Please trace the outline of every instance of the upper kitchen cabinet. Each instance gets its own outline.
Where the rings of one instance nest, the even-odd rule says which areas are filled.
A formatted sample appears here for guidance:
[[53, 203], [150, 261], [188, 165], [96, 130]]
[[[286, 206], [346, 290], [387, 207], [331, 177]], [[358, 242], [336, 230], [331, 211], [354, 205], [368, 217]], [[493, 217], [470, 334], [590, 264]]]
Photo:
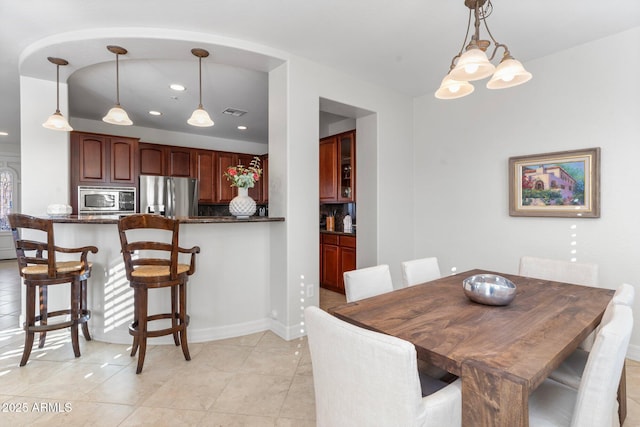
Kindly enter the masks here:
[[356, 169], [355, 152], [355, 130], [328, 137], [320, 140], [319, 159], [319, 197], [321, 203], [329, 203], [334, 202], [338, 203], [355, 201], [355, 173]]
[[194, 178], [195, 174], [191, 166], [196, 163], [192, 159], [194, 154], [194, 150], [190, 148], [171, 146], [167, 146], [167, 158], [168, 162], [167, 167], [168, 175], [174, 177], [183, 177]]
[[216, 163], [216, 152], [209, 150], [195, 150], [195, 171], [196, 177], [199, 181], [199, 202], [206, 203], [212, 203], [216, 202], [216, 186], [217, 182]]
[[138, 138], [132, 138], [72, 131], [70, 135], [70, 200], [73, 212], [77, 212], [77, 196], [78, 186], [116, 186], [137, 187], [136, 162], [136, 157], [138, 150]]
[[73, 131], [70, 138], [71, 174], [71, 186], [84, 185], [136, 185], [135, 167], [138, 144], [138, 139], [132, 138], [80, 132]]
[[151, 175], [162, 176], [167, 175], [166, 166], [166, 150], [165, 146], [155, 144], [143, 143], [139, 143], [139, 170], [141, 175]]
[[139, 160], [140, 164], [139, 169], [141, 175], [151, 175], [181, 177], [195, 177], [196, 173], [194, 166], [195, 162], [194, 158], [195, 154], [195, 150], [191, 148], [147, 143], [140, 143], [139, 154]]
[[216, 152], [216, 166], [217, 174], [216, 179], [217, 187], [216, 185], [217, 195], [216, 202], [230, 202], [237, 194], [237, 190], [235, 187], [231, 187], [231, 183], [222, 174], [230, 167], [238, 165], [238, 153], [220, 152]]

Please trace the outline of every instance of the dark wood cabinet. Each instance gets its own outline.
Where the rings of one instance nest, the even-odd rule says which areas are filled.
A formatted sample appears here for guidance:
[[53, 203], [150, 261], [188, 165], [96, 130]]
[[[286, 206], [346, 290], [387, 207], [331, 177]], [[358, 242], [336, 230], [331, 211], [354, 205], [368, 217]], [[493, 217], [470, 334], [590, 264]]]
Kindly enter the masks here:
[[194, 150], [190, 148], [171, 146], [167, 146], [167, 175], [174, 177], [195, 177], [195, 173], [192, 167], [195, 163], [192, 159], [194, 152]]
[[319, 150], [319, 198], [321, 203], [342, 202], [355, 202], [355, 131], [350, 131], [322, 139], [321, 138]]
[[217, 197], [216, 202], [230, 202], [237, 194], [237, 187], [231, 187], [231, 182], [226, 179], [223, 174], [229, 167], [238, 165], [238, 157], [237, 153], [221, 152], [216, 153], [217, 161], [216, 159], [217, 173]]
[[333, 137], [321, 139], [319, 149], [319, 196], [320, 202], [329, 202], [337, 200], [337, 167], [338, 163], [337, 156], [337, 139]]
[[110, 163], [111, 167], [110, 174], [110, 181], [112, 184], [133, 185], [137, 185], [136, 165], [137, 139], [118, 137], [110, 137]]
[[321, 273], [320, 282], [321, 286], [336, 292], [345, 293], [343, 274], [346, 271], [350, 271], [356, 269], [356, 237], [339, 235], [336, 234], [320, 233], [321, 249], [321, 253], [320, 257], [321, 263]]
[[70, 203], [74, 213], [77, 213], [77, 186], [126, 186], [137, 187], [136, 176], [136, 158], [138, 146], [138, 139], [132, 138], [73, 131], [70, 136]]
[[195, 162], [195, 173], [196, 177], [199, 181], [199, 202], [212, 203], [216, 201], [216, 186], [217, 180], [215, 179], [217, 175], [215, 165], [215, 152], [208, 150], [195, 150], [194, 156]]
[[162, 176], [167, 175], [166, 166], [166, 151], [165, 146], [161, 145], [146, 143], [139, 143], [139, 171], [140, 175], [151, 175]]
[[[70, 193], [72, 209], [77, 213], [77, 186], [82, 185], [107, 186], [131, 186], [137, 188], [139, 175], [173, 176], [178, 177], [190, 177], [199, 179], [199, 202], [207, 204], [227, 204], [237, 195], [237, 187], [231, 187], [230, 182], [222, 175], [228, 167], [241, 164], [248, 167], [254, 155], [139, 142], [137, 138], [132, 138], [73, 131], [70, 138], [71, 169], [70, 174]], [[268, 155], [259, 156], [263, 175], [254, 188], [249, 190], [249, 195], [259, 203], [265, 203], [268, 199]]]

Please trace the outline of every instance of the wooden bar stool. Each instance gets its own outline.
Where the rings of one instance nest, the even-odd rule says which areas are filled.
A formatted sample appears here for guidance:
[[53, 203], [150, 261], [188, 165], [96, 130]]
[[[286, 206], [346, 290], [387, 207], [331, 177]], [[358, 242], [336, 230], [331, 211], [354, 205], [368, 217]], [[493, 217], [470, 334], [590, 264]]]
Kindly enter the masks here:
[[[173, 334], [175, 346], [181, 345], [185, 359], [190, 361], [187, 339], [187, 328], [189, 321], [187, 310], [186, 285], [189, 277], [195, 272], [195, 255], [201, 251], [198, 245], [190, 249], [179, 248], [179, 221], [156, 215], [138, 214], [120, 218], [118, 226], [127, 279], [134, 291], [134, 318], [129, 328], [129, 333], [133, 336], [132, 357], [139, 350], [136, 374], [141, 373], [145, 359], [147, 338]], [[171, 313], [148, 314], [148, 289], [170, 287]], [[148, 321], [171, 319], [171, 327], [155, 330], [148, 330]], [[190, 264], [180, 264], [178, 257], [179, 253], [191, 254]], [[152, 234], [148, 232], [136, 235], [134, 230], [156, 230]], [[162, 240], [163, 234], [169, 238]], [[149, 235], [153, 236], [153, 241], [149, 240]], [[163, 231], [170, 232], [168, 237]]]
[[[88, 253], [98, 253], [96, 246], [87, 246], [79, 248], [65, 248], [54, 245], [53, 221], [46, 219], [42, 219], [20, 214], [8, 214], [16, 251], [19, 271], [26, 288], [25, 343], [20, 366], [24, 366], [28, 361], [33, 345], [35, 333], [39, 333], [39, 349], [44, 347], [47, 332], [69, 327], [71, 331], [72, 346], [76, 358], [80, 356], [78, 333], [78, 325], [82, 325], [83, 334], [86, 340], [91, 340], [87, 323], [91, 315], [87, 305], [87, 281], [91, 273], [91, 264], [87, 260]], [[69, 283], [71, 287], [70, 308], [48, 312], [48, 286]], [[33, 230], [32, 235], [47, 234], [44, 242], [21, 238], [20, 230]], [[56, 253], [80, 253], [80, 259], [76, 261], [56, 261]], [[49, 324], [49, 318], [68, 315], [68, 320]], [[36, 287], [39, 291], [39, 313], [35, 315]]]

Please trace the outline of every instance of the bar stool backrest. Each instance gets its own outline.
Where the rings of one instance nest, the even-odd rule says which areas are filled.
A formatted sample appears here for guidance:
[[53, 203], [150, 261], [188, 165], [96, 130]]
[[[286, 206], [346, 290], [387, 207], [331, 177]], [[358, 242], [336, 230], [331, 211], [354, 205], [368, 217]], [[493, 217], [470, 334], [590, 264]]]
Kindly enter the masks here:
[[[23, 269], [30, 265], [47, 265], [47, 274], [50, 279], [56, 277], [56, 248], [54, 242], [53, 222], [51, 220], [38, 218], [27, 215], [14, 213], [8, 215], [10, 225], [16, 250], [18, 264], [21, 276], [23, 276]], [[46, 237], [46, 241], [39, 241], [21, 238], [21, 229], [28, 229], [43, 232]]]
[[[130, 281], [134, 280], [132, 274], [135, 268], [141, 266], [169, 266], [170, 280], [176, 280], [178, 276], [179, 232], [179, 222], [173, 219], [157, 215], [140, 214], [132, 215], [121, 218], [118, 224], [120, 238], [127, 278]], [[166, 236], [153, 233], [153, 240], [149, 239], [149, 234], [142, 233], [134, 235], [133, 230], [142, 230], [144, 229], [163, 230], [168, 232]], [[163, 237], [167, 237], [162, 241], [157, 241]], [[140, 236], [135, 241], [136, 236]]]

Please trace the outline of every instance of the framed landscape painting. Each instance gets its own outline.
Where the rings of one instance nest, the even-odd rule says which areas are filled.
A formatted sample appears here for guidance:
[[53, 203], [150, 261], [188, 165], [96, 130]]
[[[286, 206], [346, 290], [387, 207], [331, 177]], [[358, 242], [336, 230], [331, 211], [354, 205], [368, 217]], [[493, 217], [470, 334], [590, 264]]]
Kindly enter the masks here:
[[509, 212], [511, 216], [559, 217], [573, 217], [600, 218], [600, 147], [580, 150], [569, 151], [514, 157], [509, 158], [509, 206]]

